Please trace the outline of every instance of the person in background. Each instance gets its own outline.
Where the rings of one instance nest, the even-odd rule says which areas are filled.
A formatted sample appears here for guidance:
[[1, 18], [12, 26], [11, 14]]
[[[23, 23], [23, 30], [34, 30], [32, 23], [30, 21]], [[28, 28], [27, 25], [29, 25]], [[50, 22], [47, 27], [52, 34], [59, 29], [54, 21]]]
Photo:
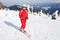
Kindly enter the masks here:
[[21, 21], [21, 24], [20, 31], [25, 31], [26, 24], [28, 17], [28, 11], [26, 10], [26, 6], [22, 6], [21, 10], [19, 12], [19, 17]]

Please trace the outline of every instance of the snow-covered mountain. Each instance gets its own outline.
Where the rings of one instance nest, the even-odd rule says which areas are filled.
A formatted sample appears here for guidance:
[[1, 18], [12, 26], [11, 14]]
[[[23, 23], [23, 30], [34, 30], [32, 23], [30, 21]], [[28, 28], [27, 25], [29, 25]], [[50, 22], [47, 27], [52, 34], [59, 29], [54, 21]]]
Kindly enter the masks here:
[[[29, 14], [29, 19], [27, 21], [26, 29], [25, 30], [31, 35], [31, 38], [29, 38], [18, 30], [16, 30], [15, 28], [18, 28], [19, 29], [21, 25], [20, 20], [18, 14], [19, 14], [19, 11], [13, 11], [13, 10], [0, 10], [0, 40], [60, 40], [60, 17], [57, 18], [57, 20], [52, 20], [49, 17], [43, 14], [41, 14], [42, 16], [37, 16], [37, 15]], [[14, 28], [14, 27], [16, 27]]]

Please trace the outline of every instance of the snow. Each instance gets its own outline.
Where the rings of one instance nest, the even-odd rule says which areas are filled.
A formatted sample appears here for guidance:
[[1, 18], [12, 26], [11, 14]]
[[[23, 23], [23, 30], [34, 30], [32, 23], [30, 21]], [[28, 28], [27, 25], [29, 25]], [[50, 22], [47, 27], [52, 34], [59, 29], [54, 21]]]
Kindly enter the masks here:
[[[15, 27], [19, 29], [21, 25], [20, 20], [18, 14], [19, 14], [19, 11], [13, 11], [13, 10], [0, 10], [0, 40], [60, 40], [60, 18], [58, 17], [57, 20], [51, 20], [51, 19], [50, 20], [49, 17], [43, 14], [42, 14], [42, 16], [37, 16], [37, 15], [29, 14], [29, 19], [27, 21], [26, 29], [25, 29], [31, 35], [31, 38], [29, 38], [18, 30], [17, 30], [14, 28]], [[15, 26], [13, 27], [13, 26]]]

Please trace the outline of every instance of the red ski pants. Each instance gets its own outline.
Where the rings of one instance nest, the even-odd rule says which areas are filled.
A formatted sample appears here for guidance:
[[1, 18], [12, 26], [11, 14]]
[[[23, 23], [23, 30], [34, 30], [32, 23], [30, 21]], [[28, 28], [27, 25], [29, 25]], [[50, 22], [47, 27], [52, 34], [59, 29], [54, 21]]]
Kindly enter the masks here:
[[21, 28], [20, 29], [24, 30], [26, 26], [26, 19], [22, 19], [21, 22]]

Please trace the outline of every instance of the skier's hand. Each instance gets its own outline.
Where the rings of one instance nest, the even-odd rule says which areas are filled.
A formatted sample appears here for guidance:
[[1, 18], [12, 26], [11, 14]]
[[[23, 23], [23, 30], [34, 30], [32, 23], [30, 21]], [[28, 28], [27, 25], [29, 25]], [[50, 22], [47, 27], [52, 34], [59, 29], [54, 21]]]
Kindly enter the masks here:
[[19, 19], [24, 20], [22, 18]]
[[29, 19], [27, 16], [26, 19]]

